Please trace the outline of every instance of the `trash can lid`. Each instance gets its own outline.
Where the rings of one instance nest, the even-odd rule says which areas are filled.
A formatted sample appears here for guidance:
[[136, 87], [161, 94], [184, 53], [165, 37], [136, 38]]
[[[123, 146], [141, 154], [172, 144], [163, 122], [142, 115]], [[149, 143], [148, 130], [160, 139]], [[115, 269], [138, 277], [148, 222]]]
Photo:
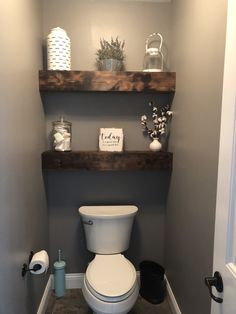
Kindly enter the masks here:
[[146, 273], [151, 274], [155, 276], [156, 275], [164, 277], [165, 271], [164, 267], [157, 263], [152, 261], [142, 261], [139, 266], [140, 266], [140, 270], [142, 274], [143, 271], [144, 275]]

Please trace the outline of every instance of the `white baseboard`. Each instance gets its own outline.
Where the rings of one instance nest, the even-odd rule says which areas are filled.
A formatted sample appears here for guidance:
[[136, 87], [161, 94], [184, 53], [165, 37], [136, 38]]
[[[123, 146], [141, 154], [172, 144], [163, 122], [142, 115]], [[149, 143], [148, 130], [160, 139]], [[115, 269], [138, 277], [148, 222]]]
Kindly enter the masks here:
[[66, 274], [65, 279], [66, 277], [66, 289], [77, 289], [82, 288], [82, 286], [84, 275], [83, 273], [69, 273], [71, 274]]
[[[44, 314], [46, 310], [51, 293], [51, 292], [54, 288], [54, 280], [53, 275], [50, 275], [42, 298], [38, 309], [37, 314]], [[70, 273], [65, 275], [66, 285], [66, 289], [77, 289], [82, 288], [82, 286], [84, 275], [83, 273]], [[180, 310], [172, 290], [167, 278], [165, 276], [167, 287], [167, 300], [170, 306], [171, 310], [173, 314], [182, 314]], [[139, 285], [140, 285], [140, 272], [137, 272], [137, 276]]]
[[177, 302], [176, 300], [173, 292], [166, 276], [165, 277], [166, 281], [167, 293], [167, 300], [171, 309], [172, 313], [175, 314], [182, 314], [179, 307]]
[[[84, 273], [67, 273], [69, 274], [65, 274], [65, 281], [66, 289], [78, 289], [82, 288], [83, 279], [84, 277]], [[52, 289], [54, 289], [54, 277], [55, 276], [51, 275], [52, 285]]]
[[44, 314], [46, 311], [47, 306], [49, 301], [50, 295], [51, 297], [52, 285], [52, 281], [53, 275], [50, 275], [44, 291], [40, 304], [38, 308], [37, 314]]

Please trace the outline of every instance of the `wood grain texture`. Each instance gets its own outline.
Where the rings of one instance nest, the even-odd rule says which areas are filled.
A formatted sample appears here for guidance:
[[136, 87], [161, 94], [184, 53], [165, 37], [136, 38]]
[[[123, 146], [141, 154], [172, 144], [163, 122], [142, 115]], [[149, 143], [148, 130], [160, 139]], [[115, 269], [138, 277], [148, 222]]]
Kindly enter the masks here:
[[142, 170], [159, 170], [172, 169], [172, 153], [168, 152], [135, 151], [128, 151], [120, 153], [114, 152], [80, 151], [62, 152], [50, 151], [42, 152], [42, 170], [85, 170], [108, 171], [119, 171]]
[[175, 72], [154, 72], [150, 73], [144, 72], [130, 72], [84, 71], [39, 71], [39, 90], [42, 91], [101, 91], [124, 92], [156, 92], [167, 93], [175, 91], [175, 83], [176, 77]]

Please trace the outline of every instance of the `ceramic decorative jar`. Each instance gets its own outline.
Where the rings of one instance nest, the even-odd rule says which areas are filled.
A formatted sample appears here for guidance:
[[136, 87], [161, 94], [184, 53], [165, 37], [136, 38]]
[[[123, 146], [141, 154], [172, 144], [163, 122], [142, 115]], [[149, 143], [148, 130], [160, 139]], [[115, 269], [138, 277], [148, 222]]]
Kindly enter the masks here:
[[57, 27], [52, 29], [50, 33], [47, 37], [47, 58], [48, 70], [71, 70], [71, 44], [70, 39], [67, 34], [66, 31], [59, 27]]
[[151, 142], [149, 146], [150, 150], [154, 152], [159, 151], [161, 150], [162, 146], [162, 145], [157, 138], [154, 138], [152, 142]]
[[61, 120], [55, 121], [53, 123], [53, 131], [52, 129], [53, 137], [53, 149], [57, 151], [71, 151], [71, 128], [72, 124], [69, 122], [64, 120], [62, 116], [60, 119]]

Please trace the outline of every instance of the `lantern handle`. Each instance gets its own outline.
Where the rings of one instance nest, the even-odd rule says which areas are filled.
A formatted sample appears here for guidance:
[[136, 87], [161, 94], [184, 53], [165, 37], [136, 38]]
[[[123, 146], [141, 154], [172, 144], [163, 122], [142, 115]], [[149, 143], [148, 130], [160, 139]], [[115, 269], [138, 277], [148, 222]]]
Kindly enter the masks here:
[[163, 42], [163, 38], [161, 34], [159, 33], [158, 33], [155, 32], [151, 34], [147, 37], [146, 42], [146, 52], [148, 48], [148, 47], [154, 36], [158, 36], [160, 39], [160, 44], [158, 49], [161, 53], [162, 44]]

